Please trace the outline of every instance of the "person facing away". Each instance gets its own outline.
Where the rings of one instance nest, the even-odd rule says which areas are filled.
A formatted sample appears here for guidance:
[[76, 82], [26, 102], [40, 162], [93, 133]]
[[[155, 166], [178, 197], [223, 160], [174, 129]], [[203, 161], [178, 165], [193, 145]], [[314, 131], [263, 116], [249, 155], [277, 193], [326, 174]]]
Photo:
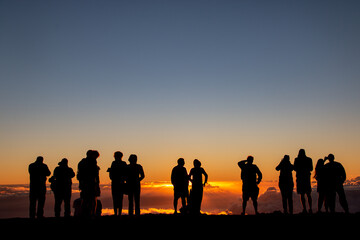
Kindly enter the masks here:
[[118, 151], [114, 153], [114, 159], [115, 159], [112, 163], [110, 168], [108, 170], [111, 181], [112, 196], [113, 200], [114, 214], [115, 216], [120, 215], [121, 215], [122, 211], [123, 203], [123, 195], [124, 195], [126, 191], [126, 187], [125, 183], [127, 176], [127, 165], [125, 161], [122, 161], [123, 153]]
[[[196, 215], [200, 214], [201, 206], [203, 195], [203, 188], [207, 182], [208, 180], [208, 175], [205, 170], [201, 167], [201, 162], [197, 159], [196, 158], [193, 162], [194, 168], [191, 169], [189, 175], [189, 179], [192, 183], [192, 188], [190, 194], [191, 203], [190, 204], [190, 213]], [[202, 176], [203, 174], [205, 178], [203, 183]]]
[[[30, 218], [35, 218], [35, 211], [37, 218], [43, 218], [44, 211], [44, 207], [46, 196], [46, 182], [47, 178], [51, 173], [47, 165], [43, 163], [43, 157], [39, 156], [34, 163], [31, 163], [28, 168], [28, 171], [30, 175], [30, 189], [29, 198], [30, 202], [29, 211]], [[37, 210], [36, 207], [36, 202], [37, 204]]]
[[326, 182], [324, 168], [324, 159], [319, 159], [317, 162], [315, 169], [315, 173], [314, 178], [315, 178], [317, 182], [318, 202], [318, 213], [321, 213], [322, 206], [325, 205], [325, 209], [327, 213], [328, 211], [328, 202], [326, 199]]
[[293, 180], [292, 171], [294, 170], [294, 166], [291, 164], [289, 155], [285, 155], [284, 157], [276, 168], [277, 171], [280, 171], [279, 180], [279, 187], [281, 194], [284, 213], [287, 214], [288, 210], [287, 205], [289, 208], [289, 213], [293, 215], [293, 197], [292, 199], [294, 185]]
[[184, 208], [185, 208], [187, 203], [188, 193], [189, 176], [188, 176], [186, 168], [184, 167], [185, 163], [184, 159], [183, 158], [179, 158], [177, 162], [179, 164], [173, 168], [171, 175], [171, 182], [174, 187], [174, 203], [173, 201], [174, 209], [174, 214], [177, 214], [177, 209], [178, 199], [181, 198], [182, 206]]
[[86, 217], [91, 217], [95, 216], [96, 205], [97, 201], [97, 196], [100, 196], [99, 176], [99, 172], [100, 168], [97, 165], [97, 158], [101, 155], [97, 151], [93, 150], [89, 150], [87, 153], [87, 157], [83, 159], [79, 162], [78, 167], [77, 179], [79, 180], [80, 196], [82, 200], [81, 214], [79, 215]]
[[144, 174], [143, 167], [139, 164], [137, 164], [137, 155], [133, 154], [131, 154], [129, 158], [129, 163], [130, 163], [127, 168], [127, 177], [128, 175], [127, 182], [128, 189], [129, 211], [129, 215], [133, 215], [134, 209], [134, 200], [135, 202], [135, 215], [140, 215], [140, 196], [141, 186], [140, 182], [144, 179], [145, 175]]
[[349, 213], [348, 205], [343, 185], [346, 179], [346, 173], [344, 168], [341, 163], [335, 161], [335, 158], [333, 154], [329, 154], [324, 160], [330, 161], [326, 165], [325, 163], [324, 169], [325, 179], [327, 187], [327, 193], [326, 197], [330, 211], [331, 213], [335, 213], [335, 209], [336, 193], [338, 194], [340, 204], [346, 213]]
[[55, 168], [53, 175], [49, 180], [53, 186], [52, 188], [54, 192], [55, 200], [55, 217], [60, 217], [61, 207], [62, 202], [64, 201], [64, 217], [70, 217], [71, 209], [71, 203], [70, 205], [71, 200], [72, 184], [72, 179], [75, 175], [75, 174], [72, 168], [68, 167], [68, 160], [64, 157], [58, 164], [59, 166]]
[[248, 155], [247, 160], [245, 160], [238, 162], [238, 166], [240, 167], [241, 171], [241, 178], [243, 182], [242, 190], [243, 192], [243, 205], [242, 203], [243, 210], [242, 215], [245, 215], [246, 205], [247, 207], [247, 201], [251, 198], [254, 206], [255, 214], [258, 214], [258, 206], [257, 201], [259, 193], [259, 191], [258, 184], [261, 182], [262, 178], [262, 174], [258, 167], [254, 164], [253, 165], [253, 160], [254, 160], [253, 156], [249, 156]]
[[313, 166], [312, 159], [306, 156], [305, 150], [304, 149], [300, 149], [297, 158], [295, 158], [294, 165], [294, 169], [296, 173], [296, 183], [297, 193], [300, 194], [301, 198], [301, 202], [303, 207], [303, 213], [307, 213], [306, 207], [305, 194], [307, 197], [309, 208], [309, 212], [312, 213], [312, 203], [311, 190], [312, 192], [310, 179], [311, 177], [311, 171], [313, 170]]

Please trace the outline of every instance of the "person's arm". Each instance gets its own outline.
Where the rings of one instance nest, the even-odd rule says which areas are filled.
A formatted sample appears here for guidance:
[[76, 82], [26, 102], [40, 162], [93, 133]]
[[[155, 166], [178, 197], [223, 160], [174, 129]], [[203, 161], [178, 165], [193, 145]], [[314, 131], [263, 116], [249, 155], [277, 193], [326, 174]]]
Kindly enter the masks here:
[[139, 181], [142, 181], [145, 177], [144, 170], [143, 172], [143, 167], [139, 165], [140, 167], [140, 173], [139, 171], [140, 176]]
[[241, 169], [244, 165], [245, 167], [245, 165], [247, 161], [248, 160], [243, 160], [238, 162], [238, 165]]
[[258, 167], [257, 168], [257, 176], [258, 174], [257, 184], [259, 184], [261, 182], [262, 178], [262, 174]]
[[204, 187], [207, 182], [208, 180], [208, 175], [203, 168], [203, 175], [205, 176], [205, 180], [203, 184]]

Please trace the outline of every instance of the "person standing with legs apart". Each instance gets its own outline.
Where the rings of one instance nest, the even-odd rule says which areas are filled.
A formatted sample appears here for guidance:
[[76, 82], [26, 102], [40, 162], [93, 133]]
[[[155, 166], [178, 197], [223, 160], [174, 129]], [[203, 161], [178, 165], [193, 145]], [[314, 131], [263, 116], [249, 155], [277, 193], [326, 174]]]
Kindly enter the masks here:
[[243, 210], [242, 215], [245, 215], [246, 205], [247, 207], [247, 201], [251, 198], [254, 206], [255, 214], [258, 214], [258, 205], [257, 201], [259, 193], [259, 189], [258, 184], [261, 182], [262, 178], [262, 174], [258, 167], [254, 164], [253, 165], [253, 160], [254, 160], [253, 156], [248, 156], [247, 160], [245, 160], [238, 162], [238, 166], [240, 167], [241, 171], [241, 178], [243, 182], [242, 190], [243, 192]]
[[312, 191], [310, 178], [311, 180], [311, 171], [313, 170], [313, 166], [312, 159], [306, 156], [305, 150], [300, 148], [299, 153], [297, 158], [295, 158], [294, 165], [294, 170], [296, 171], [296, 175], [297, 193], [301, 195], [301, 201], [303, 208], [303, 213], [307, 213], [305, 197], [306, 194], [307, 198], [309, 207], [309, 213], [312, 213], [312, 202], [311, 191]]
[[127, 168], [128, 177], [127, 180], [128, 191], [129, 209], [129, 215], [133, 215], [134, 209], [134, 200], [135, 202], [135, 215], [140, 215], [140, 201], [141, 183], [140, 183], [144, 178], [145, 177], [143, 169], [141, 165], [137, 163], [137, 155], [133, 154], [129, 156], [129, 163], [130, 163]]
[[29, 195], [30, 201], [30, 205], [29, 212], [30, 218], [35, 218], [36, 206], [37, 202], [37, 212], [36, 214], [37, 218], [44, 218], [44, 207], [46, 196], [46, 179], [51, 173], [47, 165], [43, 163], [43, 157], [39, 156], [33, 164], [32, 162], [29, 166], [28, 171], [30, 175], [30, 191]]

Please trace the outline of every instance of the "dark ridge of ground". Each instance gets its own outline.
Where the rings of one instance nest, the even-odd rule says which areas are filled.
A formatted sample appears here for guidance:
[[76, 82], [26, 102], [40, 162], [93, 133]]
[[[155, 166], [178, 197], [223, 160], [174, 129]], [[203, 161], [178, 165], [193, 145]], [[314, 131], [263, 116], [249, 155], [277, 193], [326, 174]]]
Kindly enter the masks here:
[[25, 233], [27, 237], [31, 236], [50, 239], [54, 237], [57, 239], [67, 239], [65, 238], [78, 239], [115, 238], [120, 239], [124, 236], [131, 237], [136, 239], [143, 238], [157, 237], [166, 238], [198, 238], [221, 237], [221, 239], [230, 238], [254, 238], [256, 239], [274, 237], [285, 238], [293, 238], [293, 237], [310, 239], [319, 238], [330, 238], [335, 239], [341, 237], [341, 239], [352, 238], [357, 238], [360, 227], [360, 213], [354, 214], [319, 215], [315, 214], [309, 215], [285, 215], [275, 213], [271, 214], [266, 214], [241, 216], [237, 215], [212, 215], [190, 216], [158, 214], [149, 214], [138, 216], [123, 216], [119, 217], [109, 216], [104, 216], [96, 219], [66, 218], [55, 218], [33, 219], [20, 218], [4, 219], [0, 219], [0, 227], [4, 237], [6, 233], [16, 233], [20, 236]]

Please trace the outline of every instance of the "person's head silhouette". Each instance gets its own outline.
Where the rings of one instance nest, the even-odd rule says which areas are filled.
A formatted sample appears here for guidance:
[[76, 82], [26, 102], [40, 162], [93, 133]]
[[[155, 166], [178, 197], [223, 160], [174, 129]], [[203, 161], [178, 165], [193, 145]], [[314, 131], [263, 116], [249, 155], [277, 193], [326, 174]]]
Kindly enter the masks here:
[[42, 156], [38, 156], [35, 162], [38, 163], [43, 163], [43, 157]]
[[254, 157], [252, 156], [248, 156], [247, 159], [248, 164], [252, 164], [254, 159]]
[[64, 158], [57, 164], [60, 166], [68, 166], [68, 160], [65, 158]]
[[114, 156], [115, 160], [122, 160], [123, 154], [122, 152], [118, 151], [114, 153]]
[[328, 157], [328, 159], [330, 162], [334, 162], [335, 158], [333, 154], [329, 154]]
[[304, 149], [300, 149], [298, 155], [299, 158], [303, 158], [306, 157], [306, 154]]
[[193, 162], [194, 167], [196, 168], [200, 168], [201, 166], [201, 162], [197, 159], [196, 158]]
[[178, 165], [180, 166], [184, 166], [185, 164], [185, 162], [183, 158], [179, 158], [177, 161]]
[[136, 164], [137, 162], [137, 156], [138, 155], [132, 154], [130, 155], [128, 160], [130, 164]]

